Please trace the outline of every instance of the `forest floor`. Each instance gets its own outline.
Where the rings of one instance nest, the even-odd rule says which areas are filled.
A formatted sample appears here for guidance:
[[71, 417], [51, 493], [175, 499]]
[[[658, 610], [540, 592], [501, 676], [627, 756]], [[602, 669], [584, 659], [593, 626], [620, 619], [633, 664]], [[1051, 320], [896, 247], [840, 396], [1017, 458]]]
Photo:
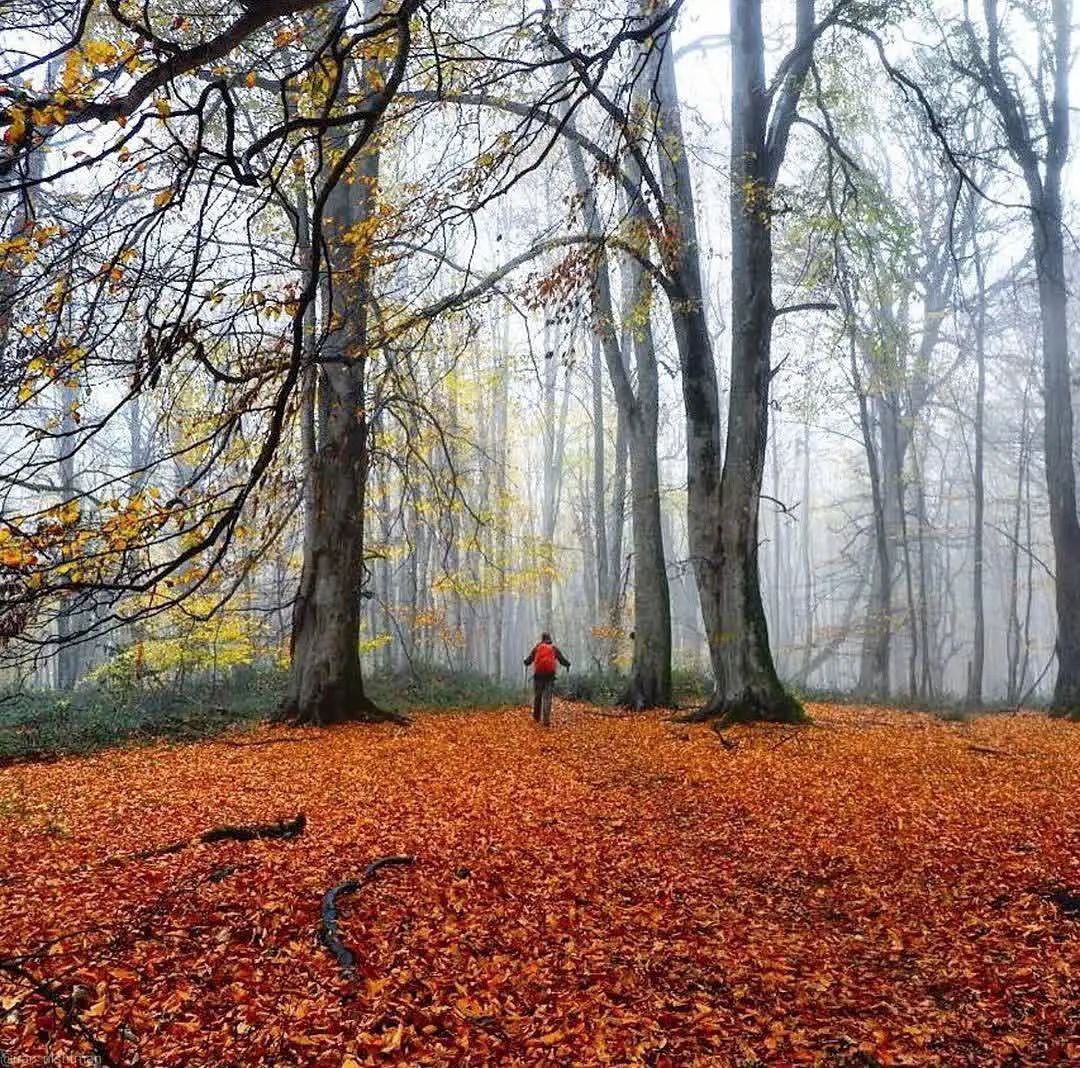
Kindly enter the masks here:
[[[161, 744], [0, 770], [0, 1048], [12, 1064], [71, 1064], [94, 1043], [112, 1063], [155, 1066], [429, 1064], [982, 1065], [1080, 1063], [1080, 726], [1030, 715], [984, 717], [962, 724], [879, 709], [812, 705], [813, 727], [735, 727], [721, 739], [714, 731], [556, 701], [556, 727], [543, 732], [523, 710], [419, 716], [411, 728], [349, 726], [328, 731], [263, 728], [189, 745]], [[338, 899], [341, 938], [358, 960], [349, 976], [318, 938], [322, 894], [389, 853], [414, 855], [413, 865], [382, 868], [367, 885]], [[275, 821], [304, 812], [307, 826], [297, 837], [202, 843], [198, 834], [216, 825]]]

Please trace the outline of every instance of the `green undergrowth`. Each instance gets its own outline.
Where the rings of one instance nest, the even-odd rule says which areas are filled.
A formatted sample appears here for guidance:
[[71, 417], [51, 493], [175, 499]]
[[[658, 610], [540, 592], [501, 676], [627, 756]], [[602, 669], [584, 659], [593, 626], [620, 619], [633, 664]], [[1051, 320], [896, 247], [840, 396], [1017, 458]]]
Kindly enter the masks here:
[[[855, 706], [870, 705], [884, 711], [927, 713], [945, 722], [966, 723], [979, 716], [1009, 714], [1017, 712], [1016, 708], [1001, 702], [984, 704], [973, 708], [963, 699], [957, 696], [945, 695], [928, 700], [917, 696], [898, 694], [885, 697], [868, 697], [845, 692], [817, 689], [792, 690], [801, 702]], [[1037, 703], [1030, 703], [1024, 707], [1032, 709], [1041, 709]]]
[[85, 686], [72, 691], [40, 690], [21, 691], [0, 695], [0, 764], [85, 753], [120, 744], [138, 744], [158, 740], [195, 741], [237, 726], [252, 725], [267, 715], [280, 698], [282, 678], [278, 673], [244, 672], [224, 682], [187, 685], [182, 689], [164, 687], [114, 688], [107, 685]]
[[[589, 672], [559, 673], [556, 691], [565, 698], [601, 705], [615, 705], [629, 690], [629, 675], [617, 670], [594, 670]], [[712, 690], [711, 678], [694, 667], [674, 666], [672, 672], [672, 693], [674, 704], [678, 707], [692, 706], [704, 702]]]
[[522, 704], [526, 699], [525, 681], [519, 684], [500, 682], [480, 672], [467, 669], [454, 669], [428, 664], [415, 664], [412, 668], [393, 672], [370, 672], [365, 675], [365, 692], [377, 705], [390, 711], [409, 713], [413, 710], [495, 708]]
[[[141, 744], [159, 740], [190, 742], [271, 719], [283, 696], [286, 679], [284, 671], [242, 668], [212, 683], [187, 683], [182, 689], [165, 685], [133, 685], [129, 678], [100, 672], [95, 682], [72, 691], [36, 690], [0, 693], [0, 765], [87, 753], [111, 746]], [[492, 708], [525, 703], [525, 686], [497, 682], [478, 672], [451, 669], [430, 665], [417, 665], [412, 672], [368, 672], [365, 683], [369, 696], [385, 709], [402, 712], [438, 709]]]

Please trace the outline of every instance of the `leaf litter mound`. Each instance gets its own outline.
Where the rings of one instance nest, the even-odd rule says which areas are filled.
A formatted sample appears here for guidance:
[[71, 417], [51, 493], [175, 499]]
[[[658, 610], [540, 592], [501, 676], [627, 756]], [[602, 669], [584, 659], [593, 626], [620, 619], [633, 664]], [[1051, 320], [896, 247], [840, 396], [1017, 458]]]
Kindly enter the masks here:
[[[420, 716], [411, 728], [351, 726], [321, 732], [273, 729], [192, 745], [162, 745], [0, 770], [0, 1050], [33, 1058], [96, 1053], [101, 1063], [154, 1065], [306, 1064], [350, 1068], [365, 1064], [924, 1065], [1080, 1063], [1080, 908], [1080, 822], [1080, 726], [1029, 715], [986, 717], [964, 725], [878, 709], [811, 706], [815, 726], [707, 729], [650, 717], [612, 718], [586, 706], [558, 703], [555, 729], [544, 732], [522, 711]], [[333, 934], [348, 954], [345, 968], [329, 946], [322, 908], [335, 887]]]

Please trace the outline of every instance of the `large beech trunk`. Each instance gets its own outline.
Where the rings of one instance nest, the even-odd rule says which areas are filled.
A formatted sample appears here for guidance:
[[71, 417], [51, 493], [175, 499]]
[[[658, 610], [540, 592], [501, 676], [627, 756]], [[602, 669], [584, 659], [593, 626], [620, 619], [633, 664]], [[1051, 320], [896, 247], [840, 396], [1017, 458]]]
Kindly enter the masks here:
[[[720, 488], [721, 506], [710, 565], [698, 569], [703, 603], [709, 601], [710, 652], [717, 686], [705, 714], [724, 716], [727, 721], [763, 720], [797, 722], [806, 717], [800, 705], [782, 686], [774, 666], [761, 594], [758, 561], [758, 516], [766, 452], [771, 330], [773, 315], [771, 292], [772, 250], [768, 225], [746, 204], [743, 184], [733, 176], [732, 230], [733, 234], [731, 395], [725, 455]], [[741, 156], [747, 169], [755, 168], [749, 148]]]
[[[733, 103], [731, 152], [732, 304], [731, 390], [725, 452], [721, 471], [719, 408], [715, 369], [704, 305], [690, 172], [684, 142], [670, 41], [661, 64], [658, 86], [664, 139], [676, 149], [661, 153], [660, 173], [668, 205], [667, 226], [680, 239], [673, 267], [677, 292], [673, 305], [675, 332], [680, 354], [687, 425], [689, 538], [715, 681], [714, 695], [694, 718], [721, 716], [727, 721], [801, 721], [806, 714], [779, 682], [771, 654], [758, 570], [758, 516], [767, 441], [771, 335], [773, 321], [770, 195], [786, 140], [786, 126], [770, 137], [769, 98], [766, 94], [760, 0], [731, 0]], [[801, 36], [813, 19], [813, 5], [802, 2], [799, 10]], [[800, 81], [784, 89], [797, 99]]]
[[[370, 250], [348, 238], [351, 230], [370, 218], [377, 194], [380, 153], [373, 142], [360, 149], [338, 138], [334, 148], [341, 154], [354, 153], [354, 160], [327, 196], [323, 218], [330, 273], [319, 381], [317, 444], [312, 442], [312, 428], [307, 428], [308, 467], [305, 494], [304, 552], [300, 586], [293, 611], [290, 677], [280, 716], [295, 722], [319, 726], [353, 720], [403, 720], [400, 716], [380, 710], [365, 695], [359, 653], [360, 604], [364, 591], [364, 508], [369, 462], [365, 385], [368, 362], [368, 309], [370, 301]], [[365, 0], [365, 15], [373, 17], [381, 6], [381, 0]], [[370, 70], [360, 70], [360, 84], [370, 84]]]
[[1052, 703], [1056, 711], [1080, 716], [1080, 523], [1077, 516], [1076, 478], [1073, 463], [1073, 431], [1063, 234], [1061, 219], [1061, 199], [1056, 184], [1045, 190], [1033, 213], [1036, 263], [1041, 311], [1045, 409], [1044, 434], [1051, 531], [1055, 556], [1055, 590], [1058, 624], [1056, 645], [1058, 668]]
[[319, 451], [309, 477], [312, 481], [310, 499], [314, 511], [304, 549], [301, 583], [293, 611], [292, 664], [283, 717], [299, 722], [322, 726], [346, 721], [395, 718], [380, 710], [365, 696], [358, 650], [359, 614], [362, 578], [364, 488], [367, 475], [366, 428], [360, 416], [347, 417], [343, 414], [332, 420], [328, 439]]
[[671, 623], [670, 592], [665, 560], [657, 447], [659, 396], [657, 365], [651, 325], [647, 322], [638, 327], [635, 343], [639, 393], [636, 404], [627, 414], [634, 565], [634, 639], [631, 681], [621, 703], [637, 709], [671, 705]]

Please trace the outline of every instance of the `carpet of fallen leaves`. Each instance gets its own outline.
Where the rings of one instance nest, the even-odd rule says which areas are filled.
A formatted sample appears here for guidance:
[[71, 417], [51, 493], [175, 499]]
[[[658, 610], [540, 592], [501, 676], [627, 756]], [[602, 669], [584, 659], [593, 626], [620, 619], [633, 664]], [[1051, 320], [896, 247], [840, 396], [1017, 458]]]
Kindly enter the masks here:
[[[74, 1063], [92, 1034], [116, 1063], [152, 1065], [574, 1064], [663, 1065], [1080, 1064], [1080, 920], [1061, 891], [1080, 893], [1080, 726], [1019, 714], [957, 724], [883, 710], [812, 706], [815, 726], [731, 729], [732, 750], [710, 729], [556, 703], [556, 728], [545, 733], [522, 711], [420, 716], [411, 728], [351, 726], [324, 732], [266, 729], [193, 745], [160, 745], [0, 770], [0, 998], [0, 1048], [16, 1063]], [[320, 897], [382, 854], [415, 853], [414, 866], [384, 869], [371, 884], [340, 900], [342, 934], [360, 969], [348, 979], [318, 939]], [[192, 844], [170, 855], [133, 856], [221, 824], [270, 820], [307, 815], [307, 830], [299, 839]]]

